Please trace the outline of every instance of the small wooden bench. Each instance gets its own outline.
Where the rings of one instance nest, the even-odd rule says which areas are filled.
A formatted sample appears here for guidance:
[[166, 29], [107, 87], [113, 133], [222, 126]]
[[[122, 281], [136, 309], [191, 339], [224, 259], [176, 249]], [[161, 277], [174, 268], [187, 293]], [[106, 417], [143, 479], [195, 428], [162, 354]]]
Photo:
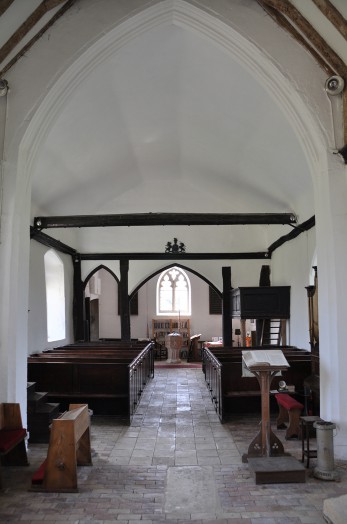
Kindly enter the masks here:
[[[285, 437], [287, 439], [295, 438], [299, 438], [301, 433], [300, 424], [300, 418], [302, 411], [304, 408], [303, 404], [302, 404], [295, 399], [289, 395], [284, 393], [276, 393], [275, 396], [279, 409], [279, 414], [277, 418], [277, 428], [280, 429], [287, 427]], [[289, 423], [288, 428], [286, 425], [287, 421]]]
[[50, 440], [48, 450], [47, 457], [32, 477], [31, 491], [58, 492], [78, 492], [77, 479], [77, 466], [88, 466], [92, 465], [90, 440], [90, 418], [87, 404], [71, 404], [68, 411], [63, 414], [60, 418], [53, 420], [51, 428]]
[[[27, 433], [26, 429], [23, 428], [20, 407], [19, 403], [0, 403], [0, 450], [1, 466], [29, 466], [27, 455], [25, 440]], [[1, 473], [0, 475], [0, 489], [2, 487]]]

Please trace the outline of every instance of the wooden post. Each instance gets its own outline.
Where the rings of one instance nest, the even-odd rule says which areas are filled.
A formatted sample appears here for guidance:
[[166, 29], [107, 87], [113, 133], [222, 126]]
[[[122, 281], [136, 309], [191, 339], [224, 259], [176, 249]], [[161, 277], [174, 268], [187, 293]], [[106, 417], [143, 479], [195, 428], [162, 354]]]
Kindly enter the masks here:
[[84, 292], [83, 283], [81, 279], [81, 259], [79, 255], [74, 255], [73, 258], [74, 275], [73, 278], [73, 315], [74, 333], [75, 341], [80, 341], [85, 340], [84, 317]]
[[222, 267], [223, 287], [223, 296], [222, 319], [222, 327], [223, 343], [225, 347], [232, 347], [232, 331], [231, 308], [231, 267]]
[[240, 319], [240, 323], [241, 337], [241, 346], [245, 347], [246, 345], [246, 319]]
[[128, 291], [128, 278], [129, 264], [129, 260], [120, 260], [120, 276], [121, 274], [120, 284], [121, 310], [121, 340], [124, 342], [130, 342], [131, 338], [130, 329], [130, 303]]

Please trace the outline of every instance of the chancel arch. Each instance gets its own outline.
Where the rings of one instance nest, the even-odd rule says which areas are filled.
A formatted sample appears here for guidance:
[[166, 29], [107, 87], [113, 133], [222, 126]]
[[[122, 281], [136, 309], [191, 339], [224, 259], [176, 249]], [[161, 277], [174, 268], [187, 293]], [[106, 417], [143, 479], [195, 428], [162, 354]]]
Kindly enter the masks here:
[[[1, 264], [2, 269], [1, 294], [1, 335], [6, 352], [1, 357], [3, 374], [0, 388], [4, 397], [18, 398], [25, 405], [25, 365], [17, 366], [27, 352], [26, 327], [27, 323], [29, 249], [28, 224], [38, 208], [51, 216], [58, 210], [67, 213], [76, 208], [80, 196], [78, 212], [105, 212], [108, 208], [124, 210], [130, 205], [132, 213], [141, 205], [154, 212], [164, 205], [159, 195], [158, 181], [162, 181], [165, 196], [178, 186], [164, 176], [175, 173], [181, 182], [185, 173], [191, 175], [184, 183], [184, 190], [165, 203], [174, 207], [210, 210], [222, 206], [254, 206], [257, 202], [261, 206], [296, 204], [303, 221], [314, 212], [317, 220], [316, 232], [322, 306], [321, 342], [330, 350], [323, 356], [323, 416], [340, 421], [347, 433], [347, 424], [340, 399], [346, 397], [341, 372], [345, 364], [341, 349], [346, 339], [343, 270], [342, 261], [346, 259], [344, 210], [346, 198], [345, 169], [330, 153], [332, 130], [329, 105], [322, 88], [326, 77], [305, 51], [273, 24], [256, 3], [237, 3], [232, 11], [221, 3], [214, 7], [214, 13], [207, 12], [205, 2], [173, 1], [156, 2], [147, 9], [135, 8], [135, 2], [127, 2], [120, 19], [119, 13], [99, 13], [91, 2], [84, 18], [86, 30], [81, 35], [77, 10], [69, 13], [70, 35], [55, 33], [49, 44], [56, 47], [53, 59], [46, 68], [36, 59], [39, 53], [45, 54], [47, 42], [42, 39], [11, 72], [13, 85], [25, 84], [26, 90], [14, 87], [11, 96], [4, 181]], [[191, 63], [202, 64], [201, 71], [212, 77], [206, 57], [193, 54], [206, 43], [209, 57], [214, 57], [218, 47], [218, 63], [230, 58], [229, 66], [237, 64], [248, 73], [237, 92], [250, 95], [256, 80], [256, 107], [249, 120], [252, 125], [242, 133], [229, 127], [224, 118], [227, 108], [236, 107], [238, 99], [229, 88], [234, 83], [225, 83], [226, 74], [237, 67], [223, 67], [216, 78], [223, 78], [217, 91], [210, 83], [201, 82], [194, 94], [200, 93], [203, 86], [211, 90], [195, 102], [186, 98], [165, 104], [166, 89], [158, 99], [176, 115], [186, 116], [175, 129], [152, 127], [150, 132], [135, 142], [136, 134], [121, 140], [129, 129], [148, 129], [137, 117], [146, 106], [140, 104], [127, 114], [122, 100], [131, 90], [123, 89], [116, 104], [108, 104], [104, 114], [100, 102], [118, 85], [101, 81], [110, 78], [97, 76], [108, 59], [117, 67], [123, 50], [130, 51], [129, 45], [148, 43], [147, 36], [169, 33], [175, 39], [179, 29], [182, 43], [190, 41], [189, 54], [186, 49], [171, 62], [178, 66], [182, 57], [200, 58]], [[116, 237], [108, 231], [74, 232], [72, 245], [90, 253], [90, 245], [115, 246], [121, 251], [129, 244], [133, 250], [154, 250], [167, 239], [166, 232], [145, 229], [140, 232], [124, 228]], [[206, 243], [215, 251], [220, 244], [242, 250], [249, 238], [254, 245], [271, 244], [276, 233], [260, 227], [255, 234], [209, 232], [201, 236], [187, 227], [187, 244], [205, 249]], [[122, 123], [102, 140], [95, 141], [101, 130], [94, 124], [89, 135], [85, 118], [109, 114], [111, 123]], [[279, 146], [287, 150], [294, 140], [297, 156], [293, 155], [290, 162], [279, 162], [272, 172]], [[243, 157], [232, 163], [221, 153], [230, 149], [232, 144], [238, 144], [234, 152], [243, 151]], [[116, 192], [106, 200], [99, 199], [101, 189], [108, 179]], [[276, 128], [283, 131], [279, 143], [271, 130], [268, 119], [276, 111]], [[163, 85], [188, 86], [193, 84], [175, 82], [183, 71], [173, 67], [171, 81]], [[136, 86], [144, 86], [141, 76], [131, 82], [132, 101], [137, 100]], [[308, 163], [302, 171], [293, 168], [294, 159], [303, 155]], [[268, 188], [277, 189], [281, 181], [286, 191], [267, 200]], [[271, 259], [271, 264], [280, 269], [285, 263], [282, 251]], [[297, 180], [297, 187], [306, 188], [305, 194], [290, 193], [289, 181]], [[203, 141], [187, 142], [188, 137], [196, 137], [199, 129], [208, 131]], [[235, 269], [238, 285], [244, 277], [241, 260]], [[101, 157], [111, 161], [101, 174], [98, 152], [102, 151]], [[116, 144], [120, 144], [119, 163], [114, 165], [112, 154]], [[271, 136], [269, 149], [258, 148], [265, 136]], [[225, 100], [218, 112], [223, 118], [213, 118], [218, 100]], [[149, 274], [157, 268], [157, 262], [151, 262], [142, 274]], [[142, 46], [144, 59], [155, 55], [148, 52], [152, 47]], [[98, 168], [96, 178], [89, 168], [93, 158]], [[116, 79], [129, 78], [114, 67]], [[202, 182], [206, 183], [208, 198], [202, 198]], [[127, 154], [132, 161], [130, 170], [124, 169]], [[146, 152], [140, 159], [131, 154], [133, 150]], [[220, 269], [216, 263], [209, 274], [216, 276]], [[202, 157], [205, 143], [209, 145], [205, 163]], [[211, 127], [213, 122], [222, 122], [225, 129]], [[141, 186], [145, 173], [150, 175], [145, 187]], [[245, 175], [234, 182], [229, 174]], [[204, 104], [209, 101], [208, 111], [198, 111]], [[118, 109], [117, 115], [111, 115], [109, 107]], [[71, 110], [77, 106], [82, 110], [74, 115]], [[97, 35], [90, 30], [97, 21]], [[268, 102], [265, 92], [273, 103], [267, 112]], [[31, 182], [33, 182], [32, 207], [30, 198]], [[185, 171], [176, 170], [184, 161]], [[224, 162], [217, 170], [217, 163], [222, 157]], [[173, 158], [180, 161], [174, 165], [168, 162]], [[229, 96], [222, 99], [223, 87]], [[142, 94], [150, 93], [150, 83]], [[61, 35], [66, 46], [61, 50]], [[301, 330], [297, 330], [299, 338], [304, 339]], [[196, 130], [189, 126], [198, 121]], [[141, 60], [146, 71], [148, 62]], [[244, 96], [249, 103], [255, 98]], [[70, 127], [74, 136], [66, 134]], [[263, 133], [255, 134], [259, 126]], [[74, 152], [67, 146], [70, 140]], [[75, 133], [74, 123], [80, 126]]]

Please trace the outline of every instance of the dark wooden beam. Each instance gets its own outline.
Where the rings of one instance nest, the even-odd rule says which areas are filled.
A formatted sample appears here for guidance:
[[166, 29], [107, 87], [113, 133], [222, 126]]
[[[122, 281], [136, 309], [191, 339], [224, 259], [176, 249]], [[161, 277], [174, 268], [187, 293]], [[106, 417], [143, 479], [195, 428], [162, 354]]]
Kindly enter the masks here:
[[293, 4], [291, 4], [289, 0], [257, 0], [265, 7], [270, 7], [283, 15], [290, 21], [292, 25], [302, 33], [311, 45], [313, 50], [314, 48], [334, 70], [336, 74], [339, 74], [346, 79], [347, 67], [343, 60], [338, 55], [327, 43], [323, 38]]
[[53, 238], [40, 231], [36, 230], [31, 226], [30, 229], [30, 238], [36, 240], [42, 244], [55, 249], [60, 252], [74, 256], [77, 252], [76, 250], [65, 244], [60, 241]]
[[288, 21], [288, 19], [275, 9], [267, 5], [266, 0], [258, 0], [258, 2], [275, 21], [281, 27], [285, 30], [301, 45], [310, 53], [320, 66], [327, 74], [329, 76], [333, 75], [335, 72], [334, 70], [320, 55], [310, 44], [294, 26]]
[[44, 0], [18, 28], [2, 47], [0, 50], [0, 63], [2, 63], [5, 59], [29, 32], [41, 19], [46, 13], [58, 5], [66, 1], [67, 0]]
[[[294, 5], [288, 0], [256, 0], [264, 9], [280, 26], [291, 34], [302, 46], [306, 48], [329, 77], [335, 74], [341, 76], [347, 83], [347, 66], [344, 61], [327, 43], [324, 39], [312, 26]], [[346, 38], [347, 32], [347, 23], [344, 18], [331, 3], [329, 0], [312, 0], [315, 4], [340, 33]], [[343, 95], [344, 142], [347, 144], [347, 89], [345, 89]]]
[[296, 224], [296, 216], [292, 213], [188, 213], [140, 213], [138, 214], [100, 215], [88, 215], [36, 217], [34, 221], [34, 226], [37, 230], [52, 228], [108, 227], [153, 226], [176, 225], [239, 225], [262, 224]]
[[15, 0], [0, 0], [0, 16], [6, 11], [13, 2]]
[[301, 224], [297, 226], [288, 234], [281, 237], [271, 245], [268, 249], [269, 256], [270, 258], [274, 251], [285, 243], [295, 238], [304, 232], [310, 229], [315, 226], [315, 215], [309, 219]]
[[268, 248], [268, 251], [258, 252], [234, 252], [223, 253], [219, 252], [213, 253], [189, 253], [185, 252], [181, 253], [135, 253], [89, 253], [79, 254], [73, 249], [59, 241], [31, 227], [31, 237], [41, 243], [62, 252], [73, 256], [76, 255], [82, 260], [175, 260], [246, 260], [271, 259], [272, 254], [277, 248], [315, 226], [315, 217], [313, 216], [305, 222], [297, 226], [293, 225], [294, 229], [289, 233], [281, 237]]
[[347, 40], [347, 21], [334, 5], [328, 0], [312, 0], [313, 2], [341, 34]]
[[[3, 77], [6, 72], [27, 52], [41, 37], [45, 33], [73, 4], [76, 0], [67, 0], [66, 2], [49, 20], [33, 37], [30, 41], [26, 43], [14, 57], [4, 66], [0, 72], [0, 78]], [[19, 39], [15, 46], [21, 41]], [[11, 45], [8, 46], [11, 47]], [[7, 54], [4, 59], [5, 59]]]
[[44, 0], [30, 15], [19, 27], [5, 43], [0, 50], [0, 62], [1, 64], [10, 53], [21, 41], [26, 35], [39, 21], [47, 12], [55, 7], [60, 4], [65, 2], [67, 0]]
[[177, 254], [167, 253], [156, 253], [103, 253], [81, 254], [81, 260], [158, 260], [165, 260], [167, 261], [172, 260], [176, 261], [181, 260], [231, 260], [254, 259], [264, 259], [271, 258], [268, 252], [254, 252], [220, 253], [181, 253]]

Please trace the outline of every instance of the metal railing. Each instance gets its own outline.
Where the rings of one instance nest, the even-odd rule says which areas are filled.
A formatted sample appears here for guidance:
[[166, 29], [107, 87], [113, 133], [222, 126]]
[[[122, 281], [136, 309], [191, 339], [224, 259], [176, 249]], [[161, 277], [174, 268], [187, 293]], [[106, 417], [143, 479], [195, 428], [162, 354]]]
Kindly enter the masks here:
[[154, 377], [154, 343], [150, 342], [128, 366], [129, 370], [129, 411], [130, 421], [135, 413], [141, 398], [143, 392], [149, 380]]
[[205, 379], [207, 387], [210, 393], [212, 402], [217, 413], [221, 421], [223, 421], [223, 414], [222, 391], [222, 383], [221, 379], [222, 371], [222, 365], [209, 349], [204, 348], [202, 353], [203, 363], [203, 368], [205, 375]]

